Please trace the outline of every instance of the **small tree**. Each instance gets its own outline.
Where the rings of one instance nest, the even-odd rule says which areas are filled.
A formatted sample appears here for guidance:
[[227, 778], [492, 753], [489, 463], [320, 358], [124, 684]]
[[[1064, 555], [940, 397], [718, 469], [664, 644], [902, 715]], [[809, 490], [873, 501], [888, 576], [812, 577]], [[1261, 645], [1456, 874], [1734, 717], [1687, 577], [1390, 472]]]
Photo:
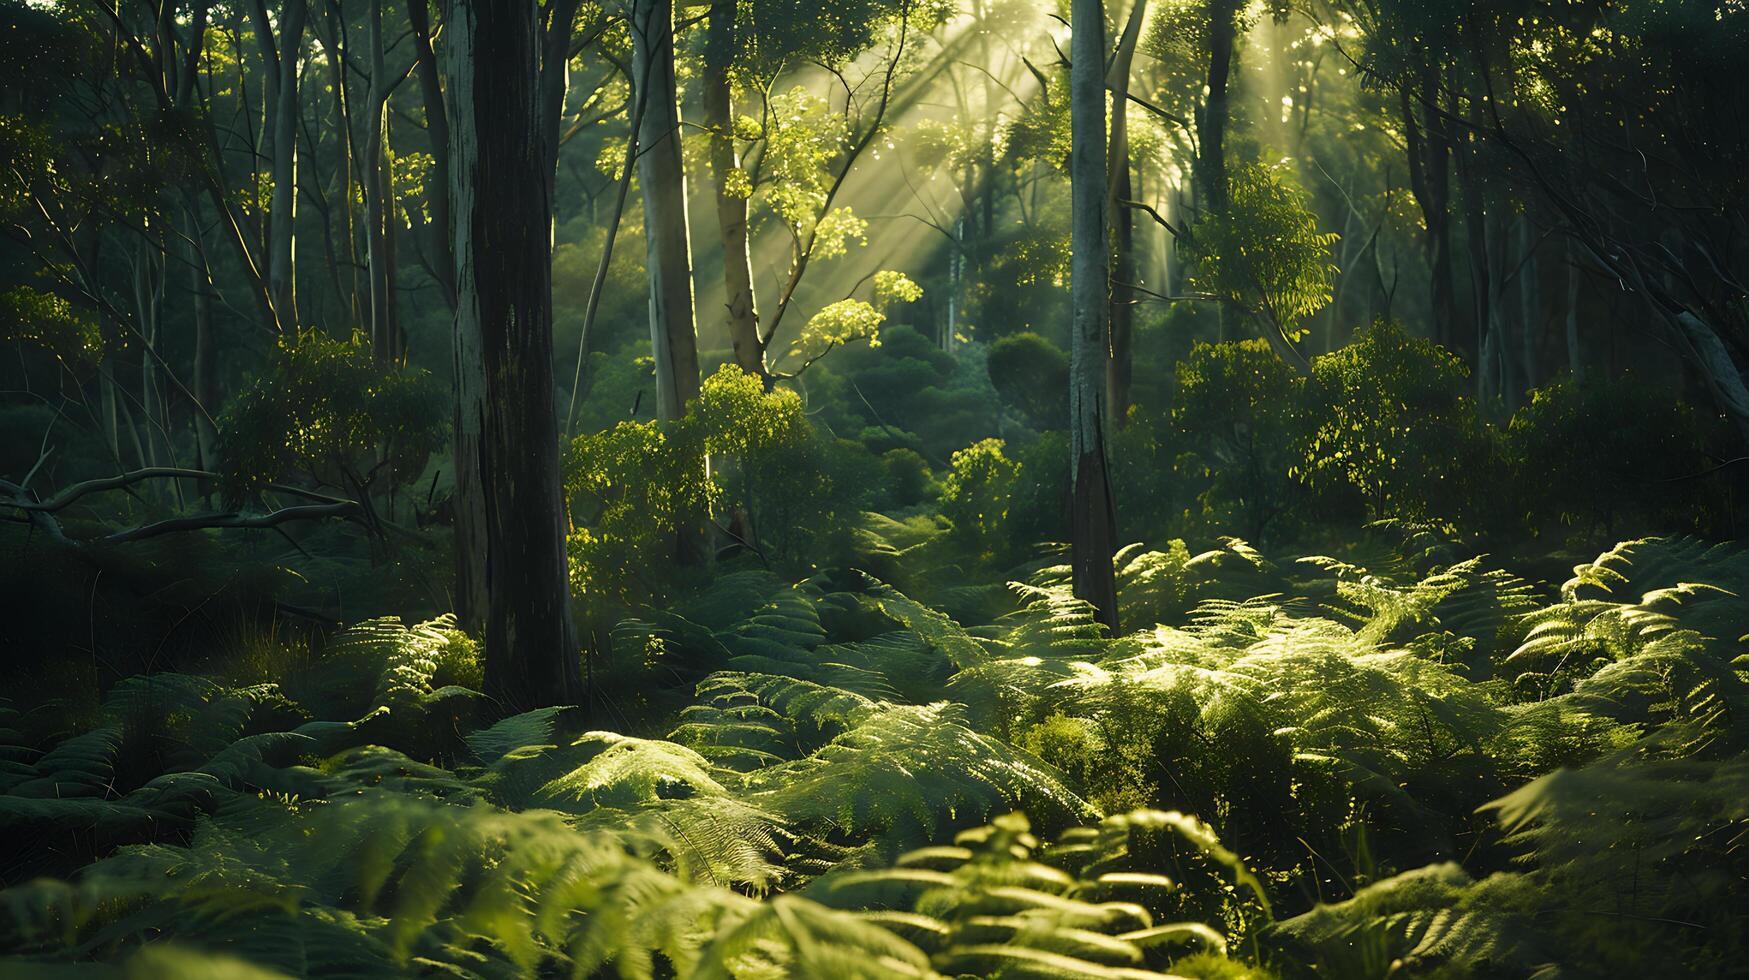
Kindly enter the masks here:
[[1337, 268], [1330, 262], [1330, 248], [1340, 236], [1318, 231], [1316, 214], [1307, 206], [1303, 193], [1282, 166], [1245, 166], [1232, 176], [1227, 209], [1211, 212], [1195, 225], [1190, 248], [1198, 266], [1191, 284], [1261, 320], [1263, 336], [1284, 360], [1304, 370], [1307, 360], [1292, 346], [1300, 333], [1298, 325], [1331, 301]]
[[337, 492], [360, 503], [368, 524], [376, 525], [375, 499], [387, 499], [392, 513], [395, 492], [420, 476], [431, 454], [440, 449], [448, 433], [445, 391], [424, 371], [382, 364], [362, 334], [343, 340], [310, 330], [281, 340], [266, 371], [234, 397], [221, 418], [220, 462], [231, 496], [246, 497], [273, 483], [296, 483]]
[[1456, 356], [1428, 340], [1408, 336], [1395, 324], [1382, 320], [1358, 332], [1352, 344], [1315, 360], [1307, 394], [1307, 419], [1311, 424], [1293, 471], [1315, 487], [1353, 488], [1371, 517], [1451, 518], [1454, 509], [1470, 498], [1466, 491], [1482, 473], [1488, 455], [1473, 401], [1464, 395], [1468, 371]]

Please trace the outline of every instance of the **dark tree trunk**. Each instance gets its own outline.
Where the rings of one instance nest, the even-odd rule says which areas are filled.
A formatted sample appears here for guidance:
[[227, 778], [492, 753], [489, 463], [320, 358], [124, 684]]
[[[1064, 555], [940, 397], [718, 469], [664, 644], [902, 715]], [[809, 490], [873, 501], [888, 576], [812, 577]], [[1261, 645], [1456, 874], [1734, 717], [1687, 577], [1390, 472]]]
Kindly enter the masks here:
[[552, 366], [550, 180], [546, 142], [556, 137], [542, 125], [540, 91], [540, 22], [535, 4], [455, 3], [448, 10], [446, 51], [450, 60], [451, 163], [458, 305], [456, 318], [458, 551], [483, 547], [483, 564], [463, 572], [479, 578], [463, 587], [483, 591], [485, 600], [485, 689], [510, 709], [578, 702], [582, 695], [581, 667], [570, 615]]
[[416, 68], [425, 109], [428, 139], [433, 157], [432, 171], [427, 198], [430, 209], [430, 265], [445, 302], [452, 307], [455, 302], [454, 263], [449, 208], [449, 131], [440, 71], [432, 44], [432, 31], [427, 0], [409, 0], [408, 11], [413, 33]]
[[1445, 122], [1437, 110], [1426, 109], [1427, 125], [1424, 131], [1417, 121], [1416, 102], [1429, 107], [1437, 97], [1437, 70], [1430, 68], [1424, 72], [1418, 99], [1406, 87], [1401, 93], [1401, 107], [1407, 140], [1407, 158], [1411, 189], [1423, 216], [1425, 228], [1423, 243], [1429, 270], [1429, 297], [1433, 339], [1449, 349], [1462, 350], [1468, 347], [1458, 336], [1450, 241], [1450, 174], [1451, 144]]
[[1109, 258], [1106, 212], [1108, 204], [1105, 115], [1104, 16], [1100, 0], [1072, 0], [1071, 80], [1072, 300], [1074, 318], [1070, 378], [1070, 436], [1072, 486], [1071, 529], [1073, 595], [1092, 604], [1099, 621], [1114, 631], [1118, 628], [1116, 593], [1112, 557], [1115, 551], [1116, 531], [1105, 441], [1105, 371], [1108, 358]]
[[[1207, 0], [1210, 23], [1210, 60], [1205, 85], [1207, 92], [1197, 124], [1198, 154], [1195, 169], [1202, 214], [1218, 217], [1228, 212], [1229, 182], [1224, 145], [1224, 138], [1230, 114], [1228, 91], [1240, 4], [1235, 0]], [[1218, 339], [1227, 341], [1232, 315], [1228, 303], [1217, 303]]]
[[1229, 86], [1239, 7], [1237, 0], [1209, 0], [1208, 7], [1211, 28], [1209, 68], [1205, 84], [1207, 92], [1201, 114], [1197, 121], [1198, 155], [1196, 169], [1204, 209], [1215, 215], [1226, 214], [1228, 195], [1228, 176], [1224, 146], [1224, 138], [1229, 118]]

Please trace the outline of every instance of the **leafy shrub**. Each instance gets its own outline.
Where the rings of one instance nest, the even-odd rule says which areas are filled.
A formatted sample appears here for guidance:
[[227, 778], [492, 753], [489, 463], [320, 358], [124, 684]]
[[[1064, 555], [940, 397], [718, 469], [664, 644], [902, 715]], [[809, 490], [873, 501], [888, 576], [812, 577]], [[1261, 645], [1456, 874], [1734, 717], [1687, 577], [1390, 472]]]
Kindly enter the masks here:
[[1036, 332], [1021, 332], [1000, 338], [990, 346], [987, 364], [990, 380], [1002, 402], [1035, 430], [1061, 428], [1066, 424], [1069, 362], [1066, 353]]
[[[684, 418], [671, 425], [625, 421], [604, 432], [577, 437], [566, 456], [565, 487], [571, 510], [570, 554], [573, 591], [580, 596], [603, 593], [625, 598], [663, 594], [668, 589], [657, 570], [670, 567], [679, 532], [715, 518], [729, 539], [772, 560], [801, 565], [832, 547], [842, 527], [837, 515], [859, 509], [864, 496], [877, 490], [882, 467], [860, 444], [821, 440], [803, 414], [799, 395], [783, 387], [767, 391], [762, 379], [726, 364], [703, 383], [700, 396]], [[706, 455], [714, 462], [707, 474]]]
[[1514, 415], [1506, 431], [1505, 447], [1516, 485], [1531, 491], [1522, 502], [1534, 525], [1553, 523], [1612, 536], [1626, 523], [1641, 531], [1690, 529], [1701, 514], [1707, 483], [1692, 478], [1707, 469], [1700, 426], [1691, 408], [1670, 398], [1662, 387], [1628, 376], [1578, 383], [1566, 377], [1532, 392], [1529, 401]]
[[896, 448], [886, 451], [880, 458], [892, 501], [900, 507], [908, 507], [924, 502], [929, 495], [934, 483], [932, 471], [921, 455], [909, 448]]
[[235, 493], [247, 494], [274, 482], [307, 482], [362, 499], [380, 489], [392, 490], [416, 479], [447, 435], [445, 392], [426, 372], [379, 363], [362, 335], [342, 340], [311, 330], [292, 338], [282, 338], [267, 372], [235, 396], [221, 417], [221, 465]]
[[941, 513], [952, 525], [959, 540], [976, 555], [989, 556], [1005, 546], [1007, 525], [1012, 498], [1021, 472], [1019, 464], [1005, 456], [1003, 440], [986, 439], [955, 453], [951, 461], [951, 469], [942, 481]]
[[1301, 435], [1306, 384], [1261, 339], [1215, 345], [1197, 344], [1177, 367], [1177, 393], [1171, 419], [1182, 444], [1195, 454], [1195, 469], [1179, 473], [1201, 488], [1198, 497], [1204, 518], [1211, 527], [1236, 529], [1252, 541], [1262, 540], [1273, 527], [1293, 517], [1295, 504], [1302, 498], [1299, 482], [1292, 477]]
[[1467, 370], [1459, 359], [1427, 340], [1411, 337], [1389, 321], [1379, 321], [1357, 332], [1352, 344], [1316, 359], [1307, 389], [1308, 433], [1295, 471], [1315, 488], [1351, 495], [1370, 517], [1455, 518], [1472, 498], [1471, 489], [1486, 484], [1490, 448], [1483, 435], [1473, 402], [1464, 393]]
[[1337, 269], [1331, 262], [1330, 249], [1339, 235], [1317, 231], [1318, 215], [1307, 206], [1304, 193], [1284, 166], [1245, 165], [1229, 176], [1229, 206], [1222, 214], [1210, 210], [1194, 227], [1192, 250], [1197, 262], [1194, 285], [1268, 321], [1268, 329], [1291, 333], [1298, 323], [1330, 302]]

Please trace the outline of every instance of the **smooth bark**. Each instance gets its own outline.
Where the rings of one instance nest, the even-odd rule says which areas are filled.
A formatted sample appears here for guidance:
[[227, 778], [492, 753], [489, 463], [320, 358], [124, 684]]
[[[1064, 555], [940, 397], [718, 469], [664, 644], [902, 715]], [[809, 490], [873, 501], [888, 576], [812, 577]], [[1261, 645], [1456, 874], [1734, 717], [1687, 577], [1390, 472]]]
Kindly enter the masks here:
[[1114, 632], [1118, 626], [1115, 581], [1112, 560], [1117, 539], [1106, 449], [1105, 367], [1108, 358], [1109, 258], [1106, 212], [1108, 203], [1105, 112], [1104, 24], [1101, 0], [1072, 0], [1072, 20], [1070, 104], [1072, 142], [1070, 168], [1072, 206], [1071, 265], [1073, 324], [1070, 377], [1071, 527], [1073, 595], [1092, 604], [1099, 621]]
[[710, 142], [710, 161], [718, 231], [722, 250], [726, 322], [735, 360], [742, 370], [764, 377], [768, 374], [764, 344], [760, 335], [749, 243], [747, 197], [730, 186], [730, 176], [740, 165], [733, 132], [733, 103], [730, 73], [736, 40], [734, 0], [715, 0], [710, 9], [705, 50], [705, 69], [702, 81], [702, 108]]
[[1114, 425], [1121, 428], [1127, 424], [1133, 371], [1133, 316], [1139, 267], [1135, 253], [1134, 214], [1128, 203], [1134, 199], [1128, 140], [1127, 113], [1131, 68], [1146, 12], [1146, 0], [1134, 0], [1106, 81], [1112, 90], [1108, 160], [1110, 197], [1107, 208], [1113, 225], [1113, 263], [1110, 306], [1110, 333], [1107, 384], [1108, 415]]
[[664, 421], [678, 420], [699, 393], [700, 378], [695, 321], [685, 177], [681, 152], [679, 110], [674, 69], [673, 0], [636, 0], [633, 6], [634, 78], [647, 88], [644, 116], [640, 122], [638, 173], [643, 198], [650, 294], [649, 317], [656, 377], [658, 417]]

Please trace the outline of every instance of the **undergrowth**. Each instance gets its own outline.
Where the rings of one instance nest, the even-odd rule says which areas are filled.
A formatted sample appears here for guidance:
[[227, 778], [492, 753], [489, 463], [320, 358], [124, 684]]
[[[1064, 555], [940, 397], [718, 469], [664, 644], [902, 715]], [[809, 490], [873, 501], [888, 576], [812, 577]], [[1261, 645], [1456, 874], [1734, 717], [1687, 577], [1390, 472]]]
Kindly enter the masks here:
[[[827, 571], [796, 583], [748, 566], [672, 603], [625, 616], [603, 640], [591, 704], [503, 717], [480, 693], [477, 650], [449, 621], [359, 623], [304, 657], [252, 655], [228, 675], [151, 674], [114, 685], [91, 722], [51, 704], [0, 706], [0, 971], [47, 977], [68, 969], [129, 976], [1266, 977], [1733, 975], [1749, 954], [1749, 724], [1740, 630], [1749, 619], [1749, 556], [1684, 538], [1629, 541], [1580, 566], [1560, 585], [1525, 580], [1426, 531], [1397, 527], [1340, 556], [1267, 556], [1232, 538], [1209, 551], [1125, 549], [1117, 558], [1124, 635], [1108, 637], [1069, 592], [1067, 568], [1036, 563], [1012, 582], [913, 581], [908, 594], [861, 571]], [[898, 565], [929, 540], [890, 521], [865, 527]]]

